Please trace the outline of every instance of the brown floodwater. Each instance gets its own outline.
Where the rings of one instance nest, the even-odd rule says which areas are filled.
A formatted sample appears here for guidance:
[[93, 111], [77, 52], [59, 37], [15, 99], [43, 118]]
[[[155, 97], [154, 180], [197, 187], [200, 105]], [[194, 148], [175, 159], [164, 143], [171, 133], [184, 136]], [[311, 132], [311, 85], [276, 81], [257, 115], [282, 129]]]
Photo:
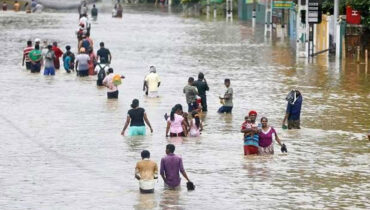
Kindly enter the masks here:
[[[47, 12], [40, 14], [0, 13], [0, 43], [2, 47], [0, 78], [0, 140], [0, 209], [237, 209], [323, 209], [369, 209], [370, 143], [365, 136], [370, 129], [370, 69], [363, 64], [358, 65], [350, 60], [339, 63], [325, 55], [321, 55], [310, 62], [296, 58], [290, 41], [271, 41], [263, 38], [263, 27], [253, 29], [249, 23], [216, 21], [181, 17], [177, 14], [169, 14], [163, 10], [125, 8], [123, 19], [112, 19], [109, 13], [99, 14], [98, 20], [92, 23], [92, 37], [97, 49], [99, 41], [104, 41], [113, 54], [112, 67], [126, 77], [119, 89], [120, 95], [118, 100], [107, 101], [105, 88], [96, 88], [95, 77], [79, 78], [62, 70], [58, 71], [55, 77], [45, 77], [40, 74], [30, 74], [21, 65], [22, 53], [26, 40], [38, 38], [43, 40], [56, 41], [63, 47], [69, 43], [76, 52], [77, 13]], [[197, 76], [198, 72], [204, 72], [210, 87], [208, 95], [209, 111], [204, 117], [204, 130], [200, 138], [165, 139], [165, 122], [163, 116], [176, 103], [186, 104], [182, 90], [189, 76]], [[176, 145], [176, 153], [183, 157], [184, 165], [190, 178], [198, 186], [194, 192], [187, 192], [183, 179], [182, 191], [167, 191], [163, 189], [163, 181], [159, 179], [154, 195], [140, 195], [138, 189], [138, 184], [134, 177], [134, 168], [142, 149], [151, 150], [152, 159], [159, 163], [168, 142]], [[279, 146], [275, 145], [275, 155], [244, 157], [242, 149], [242, 136], [239, 130], [245, 115], [251, 109], [258, 111], [258, 118], [266, 116], [288, 148], [288, 154], [281, 154]], [[144, 137], [130, 138], [120, 134], [130, 103], [135, 98], [139, 98], [141, 107], [145, 108], [155, 132]], [[300, 89], [304, 98], [302, 113], [302, 130], [282, 130], [281, 126], [286, 106], [285, 95], [293, 88]], [[150, 65], [155, 65], [161, 78], [160, 98], [153, 99], [145, 97], [141, 89], [144, 76], [148, 73]], [[220, 105], [218, 97], [226, 91], [222, 81], [229, 77], [235, 94], [233, 115], [220, 115], [215, 113]]]

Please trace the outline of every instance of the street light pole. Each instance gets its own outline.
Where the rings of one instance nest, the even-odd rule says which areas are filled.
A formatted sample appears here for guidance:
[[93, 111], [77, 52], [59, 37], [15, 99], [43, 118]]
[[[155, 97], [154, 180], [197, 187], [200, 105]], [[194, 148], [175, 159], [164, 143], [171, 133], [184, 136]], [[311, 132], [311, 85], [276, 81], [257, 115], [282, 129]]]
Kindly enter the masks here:
[[339, 15], [339, 1], [341, 0], [334, 0], [334, 24], [333, 37], [334, 37], [333, 41], [336, 47], [335, 53], [337, 58], [341, 57], [340, 56], [340, 49], [339, 47], [341, 43], [340, 42], [339, 44], [340, 40], [338, 37], [341, 35], [338, 32], [338, 27], [340, 27], [338, 19]]

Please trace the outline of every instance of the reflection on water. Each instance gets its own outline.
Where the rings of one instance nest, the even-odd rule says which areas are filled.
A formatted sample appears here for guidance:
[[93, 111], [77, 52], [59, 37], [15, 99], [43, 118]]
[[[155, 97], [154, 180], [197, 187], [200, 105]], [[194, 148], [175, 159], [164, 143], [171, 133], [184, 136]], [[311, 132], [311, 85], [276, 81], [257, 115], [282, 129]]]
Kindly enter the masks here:
[[134, 205], [134, 209], [152, 209], [158, 206], [154, 193], [150, 194], [143, 194], [139, 193], [138, 196], [138, 204], [136, 205]]
[[[140, 11], [127, 9], [123, 19], [112, 19], [109, 14], [100, 14], [98, 21], [92, 24], [92, 37], [96, 44], [103, 40], [113, 55], [112, 67], [126, 78], [120, 87], [119, 100], [107, 100], [105, 89], [96, 87], [95, 78], [78, 78], [61, 70], [52, 78], [26, 72], [20, 65], [22, 50], [27, 39], [55, 40], [63, 47], [68, 44], [75, 47], [75, 39], [73, 23], [77, 22], [77, 14], [55, 13], [32, 14], [26, 18], [22, 13], [0, 13], [0, 42], [6, 54], [0, 57], [1, 106], [0, 119], [1, 138], [0, 153], [0, 209], [14, 209], [27, 207], [33, 209], [47, 208], [76, 209], [98, 208], [119, 209], [190, 209], [305, 208], [369, 208], [369, 144], [364, 135], [370, 128], [370, 89], [369, 74], [363, 64], [358, 65], [347, 59], [345, 63], [338, 63], [322, 54], [311, 63], [295, 58], [288, 42], [264, 41], [262, 28], [252, 29], [249, 23], [238, 23], [210, 22], [194, 19], [187, 19], [142, 7]], [[196, 76], [200, 70], [204, 73], [210, 86], [208, 113], [204, 114], [204, 130], [200, 138], [165, 138], [166, 123], [163, 116], [177, 103], [186, 104], [182, 90], [189, 76]], [[182, 156], [188, 175], [198, 188], [192, 192], [187, 192], [184, 181], [182, 191], [167, 191], [163, 189], [163, 180], [158, 180], [155, 195], [140, 195], [134, 175], [134, 168], [142, 149], [148, 149], [151, 153], [151, 159], [159, 164], [168, 143], [176, 143], [176, 153]], [[256, 110], [259, 117], [267, 116], [288, 148], [288, 154], [281, 155], [279, 147], [275, 145], [275, 155], [243, 157], [241, 126], [245, 116], [250, 109]], [[120, 134], [133, 98], [139, 99], [141, 107], [145, 108], [154, 130], [145, 137], [131, 138]], [[286, 105], [285, 97], [291, 88], [299, 88], [304, 97], [301, 130], [290, 131], [280, 129]], [[147, 98], [142, 91], [142, 83], [150, 65], [155, 65], [162, 80], [159, 98]], [[220, 115], [216, 113], [220, 105], [218, 97], [226, 91], [222, 81], [229, 77], [235, 93], [233, 115]]]

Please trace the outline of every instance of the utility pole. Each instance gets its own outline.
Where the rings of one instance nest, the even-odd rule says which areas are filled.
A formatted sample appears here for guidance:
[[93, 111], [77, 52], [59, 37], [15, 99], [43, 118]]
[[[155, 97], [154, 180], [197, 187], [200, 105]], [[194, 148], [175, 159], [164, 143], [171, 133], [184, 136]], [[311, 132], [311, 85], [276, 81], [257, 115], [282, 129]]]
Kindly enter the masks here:
[[265, 3], [265, 9], [266, 7], [265, 16], [265, 28], [264, 32], [265, 38], [269, 32], [269, 37], [271, 40], [272, 36], [272, 0], [266, 0]]
[[207, 5], [206, 9], [207, 19], [209, 19], [210, 15], [210, 0], [207, 0]]
[[339, 4], [340, 0], [334, 0], [334, 21], [333, 40], [336, 47], [335, 53], [337, 58], [341, 58], [340, 57], [341, 52], [339, 52], [340, 50], [340, 44], [341, 46], [340, 39], [340, 21], [338, 21], [339, 13]]
[[254, 29], [256, 22], [256, 4], [257, 4], [256, 0], [253, 0], [253, 4], [252, 17], [252, 26]]
[[309, 33], [310, 35], [309, 19], [308, 10], [309, 0], [306, 0], [306, 14], [305, 18], [306, 18], [305, 22], [306, 28], [305, 26], [306, 31], [305, 40], [305, 44], [306, 48], [305, 46], [306, 57], [309, 59], [310, 46], [309, 45]]
[[232, 0], [226, 0], [226, 21], [231, 21], [232, 23], [233, 19], [233, 5]]
[[[307, 57], [306, 56], [306, 41], [308, 36], [306, 34], [307, 21], [306, 19], [307, 13], [307, 9], [306, 0], [298, 0], [297, 4], [298, 4], [297, 23], [296, 29], [297, 31], [297, 36], [296, 34], [297, 40], [296, 39], [297, 43], [296, 49], [297, 51], [297, 58]], [[303, 17], [303, 14], [305, 14], [305, 17]], [[304, 18], [304, 20], [301, 19]]]

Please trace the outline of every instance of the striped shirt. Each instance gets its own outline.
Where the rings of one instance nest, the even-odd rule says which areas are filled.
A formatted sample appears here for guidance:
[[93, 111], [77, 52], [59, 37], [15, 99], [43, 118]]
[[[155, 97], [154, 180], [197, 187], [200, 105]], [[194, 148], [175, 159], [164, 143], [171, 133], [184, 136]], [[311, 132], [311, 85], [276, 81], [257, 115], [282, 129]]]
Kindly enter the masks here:
[[25, 57], [25, 62], [30, 62], [29, 54], [31, 50], [32, 51], [34, 49], [31, 45], [31, 47], [26, 47], [23, 52], [23, 54]]

